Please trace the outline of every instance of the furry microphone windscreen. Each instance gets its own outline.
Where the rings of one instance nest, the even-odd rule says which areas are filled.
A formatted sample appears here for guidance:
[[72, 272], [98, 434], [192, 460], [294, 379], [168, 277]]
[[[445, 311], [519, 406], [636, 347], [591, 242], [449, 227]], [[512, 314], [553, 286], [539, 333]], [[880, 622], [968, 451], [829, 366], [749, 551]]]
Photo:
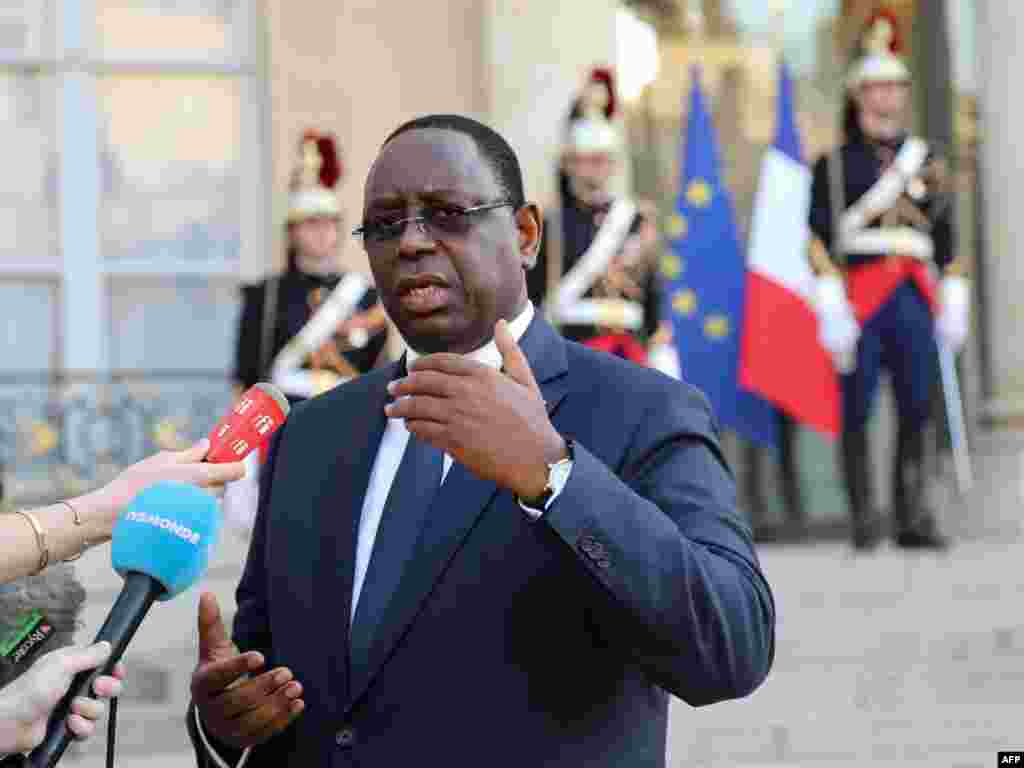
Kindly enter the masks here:
[[[46, 569], [43, 573], [17, 580], [0, 586], [0, 637], [4, 637], [17, 629], [27, 615], [34, 611], [39, 611], [53, 627], [53, 633], [48, 639], [42, 653], [73, 644], [75, 632], [80, 627], [79, 618], [86, 595], [85, 589], [77, 580], [72, 566], [60, 563]], [[29, 668], [30, 663], [4, 667], [1, 685], [9, 683]]]

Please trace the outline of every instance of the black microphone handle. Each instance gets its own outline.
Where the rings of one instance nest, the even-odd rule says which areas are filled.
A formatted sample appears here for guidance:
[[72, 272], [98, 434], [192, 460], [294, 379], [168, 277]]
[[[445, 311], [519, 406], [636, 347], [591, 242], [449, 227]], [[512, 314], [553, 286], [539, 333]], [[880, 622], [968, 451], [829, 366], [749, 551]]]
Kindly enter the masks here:
[[73, 700], [79, 696], [97, 698], [91, 686], [95, 677], [111, 674], [156, 598], [164, 591], [162, 586], [150, 576], [136, 572], [128, 572], [123, 588], [96, 637], [94, 642], [109, 641], [112, 647], [110, 657], [101, 667], [81, 672], [74, 677], [68, 690], [50, 716], [45, 737], [42, 743], [29, 754], [29, 763], [32, 768], [52, 768], [59, 760], [75, 737], [67, 727], [66, 721]]

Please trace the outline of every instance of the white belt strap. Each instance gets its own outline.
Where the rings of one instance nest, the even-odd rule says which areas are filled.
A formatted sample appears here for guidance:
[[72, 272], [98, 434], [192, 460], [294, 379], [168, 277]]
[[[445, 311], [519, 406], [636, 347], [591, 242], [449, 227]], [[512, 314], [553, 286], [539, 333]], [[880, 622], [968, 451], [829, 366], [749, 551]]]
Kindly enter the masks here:
[[598, 325], [620, 330], [639, 331], [643, 326], [644, 313], [641, 304], [623, 299], [601, 298], [599, 299], [583, 299], [560, 308], [557, 319], [561, 324], [578, 325]]
[[624, 242], [635, 217], [637, 209], [632, 201], [625, 199], [618, 199], [612, 205], [591, 245], [574, 266], [561, 280], [556, 293], [556, 314], [560, 317], [567, 306], [583, 297], [605, 271], [607, 267]]
[[349, 380], [329, 370], [322, 370], [295, 369], [275, 372], [271, 378], [272, 383], [288, 396], [308, 399]]
[[910, 256], [927, 263], [932, 259], [934, 248], [932, 238], [927, 234], [909, 227], [894, 227], [892, 228], [867, 228], [843, 237], [841, 243], [842, 250], [849, 254], [885, 254]]
[[916, 137], [907, 137], [892, 164], [875, 183], [875, 184], [841, 215], [839, 226], [840, 230], [839, 235], [842, 240], [866, 227], [867, 223], [880, 216], [892, 207], [905, 190], [908, 182], [919, 172], [927, 158], [928, 146], [924, 140]]

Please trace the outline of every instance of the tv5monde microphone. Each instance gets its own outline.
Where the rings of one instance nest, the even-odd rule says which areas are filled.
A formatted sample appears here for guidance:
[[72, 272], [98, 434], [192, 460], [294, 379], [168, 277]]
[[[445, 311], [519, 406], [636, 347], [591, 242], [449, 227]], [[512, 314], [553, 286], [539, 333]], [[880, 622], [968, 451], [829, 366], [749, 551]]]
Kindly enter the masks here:
[[113, 568], [126, 580], [122, 590], [95, 638], [95, 642], [108, 641], [112, 648], [108, 661], [100, 668], [79, 673], [51, 715], [44, 740], [29, 756], [29, 764], [34, 768], [54, 766], [74, 739], [66, 724], [72, 700], [79, 696], [96, 697], [91, 687], [96, 676], [111, 674], [153, 603], [171, 599], [192, 586], [204, 573], [208, 565], [210, 549], [217, 540], [221, 526], [221, 517], [217, 501], [213, 495], [192, 485], [163, 481], [145, 489], [130, 503], [114, 527], [111, 546]]
[[[112, 647], [109, 659], [101, 668], [81, 673], [74, 678], [67, 692], [50, 717], [44, 741], [28, 755], [31, 768], [50, 768], [56, 764], [74, 738], [65, 723], [71, 704], [78, 695], [96, 698], [91, 686], [97, 676], [110, 675], [154, 602], [168, 600], [191, 587], [207, 570], [210, 550], [218, 538], [223, 523], [217, 500], [209, 493], [189, 484], [164, 482], [153, 485], [137, 495], [122, 514], [113, 531], [111, 549], [113, 567], [125, 580], [124, 586], [94, 642], [109, 641]], [[215, 463], [239, 461], [255, 448], [264, 446], [283, 423], [290, 409], [286, 398], [271, 384], [258, 384], [247, 391], [212, 430], [206, 461]]]
[[289, 412], [290, 406], [285, 396], [273, 384], [259, 383], [248, 389], [228, 412], [213, 428], [209, 434], [210, 446], [205, 461], [213, 463], [235, 462], [244, 459], [252, 449], [265, 447], [273, 433], [282, 425]]

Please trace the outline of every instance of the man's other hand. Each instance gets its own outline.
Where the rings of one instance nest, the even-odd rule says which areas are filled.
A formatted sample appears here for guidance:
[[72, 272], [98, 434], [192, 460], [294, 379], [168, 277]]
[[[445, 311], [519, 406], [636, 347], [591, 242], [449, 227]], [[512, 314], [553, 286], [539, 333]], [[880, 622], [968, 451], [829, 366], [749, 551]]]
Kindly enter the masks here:
[[240, 653], [227, 634], [216, 599], [210, 592], [201, 595], [198, 614], [199, 642], [199, 658], [192, 678], [191, 693], [205, 732], [221, 743], [241, 750], [263, 743], [290, 725], [304, 710], [301, 684], [294, 680], [292, 672], [284, 667], [256, 674], [266, 665], [263, 655], [257, 652]]

